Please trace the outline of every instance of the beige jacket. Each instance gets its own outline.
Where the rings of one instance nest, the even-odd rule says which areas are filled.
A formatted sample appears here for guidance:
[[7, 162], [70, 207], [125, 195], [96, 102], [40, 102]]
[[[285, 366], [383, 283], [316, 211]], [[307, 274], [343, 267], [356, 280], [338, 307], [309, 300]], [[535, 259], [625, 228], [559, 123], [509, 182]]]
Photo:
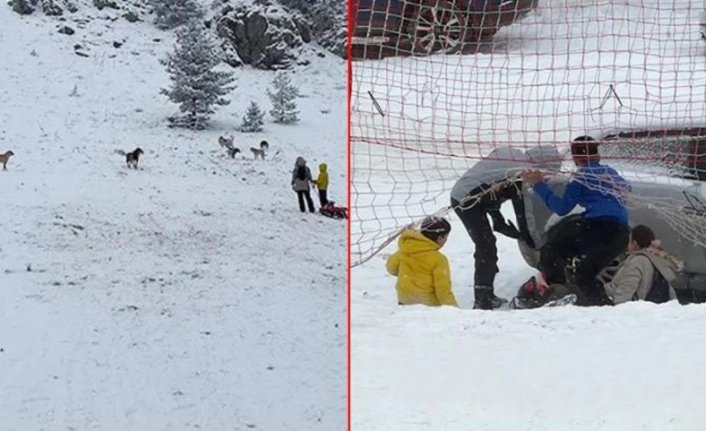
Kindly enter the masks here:
[[676, 293], [671, 285], [678, 272], [682, 270], [684, 265], [682, 260], [669, 254], [657, 246], [650, 246], [630, 254], [620, 266], [611, 282], [605, 285], [606, 292], [615, 305], [634, 300], [645, 300], [652, 285], [655, 267], [659, 272], [670, 284], [670, 299], [676, 299]]

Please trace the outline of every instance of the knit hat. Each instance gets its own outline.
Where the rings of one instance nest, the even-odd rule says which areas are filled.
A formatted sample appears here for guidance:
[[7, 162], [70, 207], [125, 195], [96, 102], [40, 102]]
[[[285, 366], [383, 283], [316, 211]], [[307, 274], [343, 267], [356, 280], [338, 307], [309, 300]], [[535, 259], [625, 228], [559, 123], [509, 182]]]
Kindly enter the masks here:
[[599, 142], [590, 136], [581, 136], [574, 139], [571, 144], [571, 151], [572, 155], [598, 155], [598, 148]]
[[420, 231], [423, 235], [430, 239], [434, 241], [440, 237], [445, 236], [449, 234], [451, 230], [451, 226], [449, 222], [442, 217], [433, 216], [429, 216], [423, 220], [421, 224]]

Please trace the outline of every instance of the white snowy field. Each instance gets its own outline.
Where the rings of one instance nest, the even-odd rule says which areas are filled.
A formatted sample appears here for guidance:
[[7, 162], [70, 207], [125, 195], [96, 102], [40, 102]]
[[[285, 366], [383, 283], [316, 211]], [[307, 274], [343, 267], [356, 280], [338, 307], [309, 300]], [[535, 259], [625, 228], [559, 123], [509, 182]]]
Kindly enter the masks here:
[[[449, 204], [447, 195], [458, 176], [494, 146], [509, 145], [524, 149], [539, 143], [560, 146], [570, 138], [591, 130], [699, 123], [706, 108], [704, 43], [698, 39], [697, 23], [704, 3], [695, 1], [637, 2], [565, 0], [540, 2], [540, 12], [498, 33], [499, 48], [492, 54], [389, 59], [354, 63], [352, 127], [352, 260], [364, 259], [397, 229]], [[548, 309], [492, 312], [471, 310], [473, 299], [474, 247], [458, 218], [449, 216], [454, 230], [442, 251], [450, 260], [454, 292], [462, 308], [397, 307], [394, 278], [385, 272], [385, 258], [397, 249], [396, 241], [366, 263], [352, 269], [352, 309], [351, 416], [354, 430], [565, 431], [658, 430], [693, 431], [706, 429], [706, 378], [701, 370], [706, 356], [706, 305], [632, 303], [616, 307]], [[497, 295], [510, 298], [535, 270], [526, 265], [514, 241], [498, 236], [499, 273], [494, 284]], [[619, 108], [614, 97], [602, 110], [596, 110], [609, 85], [613, 83], [626, 108]], [[638, 180], [659, 183], [666, 179], [651, 172], [623, 172]], [[367, 91], [371, 91], [386, 117], [376, 114]], [[507, 218], [514, 219], [509, 202], [502, 208]]]
[[[352, 303], [351, 416], [354, 431], [436, 430], [459, 431], [551, 430], [574, 431], [651, 430], [697, 431], [706, 428], [706, 414], [702, 407], [706, 399], [706, 375], [702, 370], [706, 353], [706, 305], [632, 303], [614, 307], [592, 308], [573, 307], [493, 312], [473, 310], [473, 244], [454, 215], [450, 240], [442, 250], [451, 262], [453, 290], [462, 308], [397, 307], [394, 277], [387, 275], [383, 263], [396, 244], [352, 271]], [[514, 242], [499, 235], [498, 243], [500, 272], [495, 281], [497, 295], [511, 298], [521, 283], [536, 272], [525, 264]], [[506, 217], [511, 217], [512, 207], [503, 207]]]
[[[295, 158], [302, 154], [316, 176], [319, 162], [328, 162], [331, 175], [330, 198], [345, 203], [345, 61], [330, 56], [296, 68], [293, 79], [301, 88], [301, 124], [287, 127], [266, 123], [264, 134], [245, 135], [234, 132], [235, 144], [245, 152], [233, 161], [217, 145], [217, 136], [237, 126], [251, 98], [268, 110], [265, 90], [273, 75], [248, 69], [239, 70], [231, 105], [218, 111], [210, 129], [199, 133], [166, 128], [166, 118], [178, 109], [157, 92], [169, 82], [159, 60], [172, 49], [173, 35], [145, 23], [129, 24], [109, 9], [99, 11], [85, 4], [79, 13], [65, 17], [77, 34], [68, 36], [57, 33], [58, 21], [41, 16], [19, 17], [3, 2], [0, 11], [0, 154], [11, 149], [15, 154], [0, 175], [2, 193], [0, 267], [0, 430], [341, 430], [346, 426], [346, 223], [313, 214], [301, 214], [289, 184]], [[138, 170], [128, 170], [116, 149], [130, 151], [139, 146], [145, 151]], [[253, 161], [248, 149], [266, 138], [272, 147], [267, 161]], [[77, 56], [72, 45], [79, 43], [90, 57]], [[112, 46], [112, 41], [125, 41], [119, 49]]]

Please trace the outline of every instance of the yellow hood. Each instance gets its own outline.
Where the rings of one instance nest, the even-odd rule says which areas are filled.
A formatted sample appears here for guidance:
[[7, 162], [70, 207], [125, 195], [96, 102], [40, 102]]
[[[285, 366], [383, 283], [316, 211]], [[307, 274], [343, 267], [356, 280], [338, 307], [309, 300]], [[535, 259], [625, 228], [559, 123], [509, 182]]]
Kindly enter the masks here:
[[320, 190], [327, 190], [329, 183], [329, 176], [327, 170], [327, 165], [326, 163], [323, 163], [319, 164], [319, 171], [320, 169], [319, 175], [316, 182], [319, 189]]
[[433, 251], [439, 250], [439, 246], [437, 243], [426, 237], [418, 231], [414, 230], [406, 230], [401, 235], [399, 242], [400, 251], [404, 253], [410, 254]]

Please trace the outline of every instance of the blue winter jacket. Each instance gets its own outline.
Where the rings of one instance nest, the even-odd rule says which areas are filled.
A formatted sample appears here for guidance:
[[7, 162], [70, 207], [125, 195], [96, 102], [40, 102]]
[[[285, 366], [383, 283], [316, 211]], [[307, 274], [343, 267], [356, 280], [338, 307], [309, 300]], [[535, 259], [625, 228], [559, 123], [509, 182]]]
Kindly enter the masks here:
[[608, 218], [616, 219], [624, 225], [628, 227], [628, 213], [622, 197], [631, 190], [630, 184], [612, 168], [608, 166], [602, 165], [598, 162], [590, 162], [587, 166], [580, 168], [571, 182], [567, 185], [563, 197], [560, 198], [554, 194], [545, 182], [539, 182], [534, 185], [534, 190], [542, 199], [550, 210], [561, 216], [567, 214], [578, 204], [585, 209], [584, 215], [587, 219]]

